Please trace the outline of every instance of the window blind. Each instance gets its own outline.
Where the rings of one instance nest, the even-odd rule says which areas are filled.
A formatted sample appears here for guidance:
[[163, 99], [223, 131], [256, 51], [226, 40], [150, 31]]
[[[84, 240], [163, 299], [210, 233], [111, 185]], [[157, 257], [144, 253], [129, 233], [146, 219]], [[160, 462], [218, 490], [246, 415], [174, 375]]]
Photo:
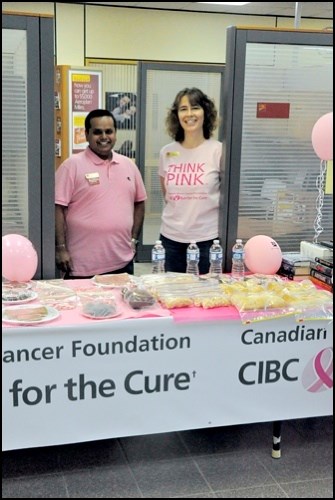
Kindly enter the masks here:
[[2, 62], [2, 182], [2, 235], [13, 233], [28, 236], [28, 171], [27, 148], [27, 120], [26, 111], [27, 107], [26, 62], [26, 33], [21, 30], [3, 30], [3, 37]]
[[[324, 114], [332, 111], [332, 48], [254, 43], [247, 43], [243, 112], [238, 231], [239, 238], [247, 239], [256, 234], [268, 234], [279, 243], [283, 251], [298, 251], [300, 240], [312, 241], [314, 236], [314, 224], [317, 216], [318, 178], [320, 171], [320, 161], [312, 148], [311, 135], [314, 124]], [[333, 202], [332, 195], [325, 195], [322, 210], [322, 239], [332, 239], [332, 222]]]

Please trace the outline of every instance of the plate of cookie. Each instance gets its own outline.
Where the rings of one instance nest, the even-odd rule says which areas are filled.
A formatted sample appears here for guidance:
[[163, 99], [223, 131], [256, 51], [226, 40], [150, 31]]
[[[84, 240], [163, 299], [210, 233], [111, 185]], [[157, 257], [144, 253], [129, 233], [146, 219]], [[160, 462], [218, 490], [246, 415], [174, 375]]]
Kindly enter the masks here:
[[30, 302], [34, 300], [38, 297], [38, 294], [34, 291], [30, 289], [19, 289], [3, 287], [2, 290], [2, 304], [7, 305], [15, 304], [16, 305], [22, 304]]
[[127, 273], [121, 273], [119, 274], [115, 274], [95, 275], [92, 279], [92, 281], [95, 285], [106, 288], [122, 288], [132, 283], [132, 276]]
[[41, 304], [29, 305], [16, 305], [4, 307], [2, 311], [2, 321], [5, 323], [17, 325], [32, 325], [44, 323], [52, 321], [59, 317], [60, 313], [58, 310], [50, 306], [42, 305]]

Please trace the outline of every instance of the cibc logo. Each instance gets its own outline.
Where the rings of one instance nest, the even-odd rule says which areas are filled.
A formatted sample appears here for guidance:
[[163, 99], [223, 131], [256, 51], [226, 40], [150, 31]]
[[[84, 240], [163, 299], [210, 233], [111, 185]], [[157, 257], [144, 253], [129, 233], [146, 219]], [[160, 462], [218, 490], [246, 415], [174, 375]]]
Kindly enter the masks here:
[[302, 385], [307, 391], [315, 393], [324, 391], [333, 388], [333, 348], [329, 347], [317, 353], [307, 364], [302, 374]]
[[300, 362], [298, 358], [292, 358], [283, 363], [277, 360], [270, 360], [255, 362], [248, 362], [241, 366], [238, 377], [240, 382], [245, 385], [265, 384], [278, 382], [281, 378], [288, 382], [292, 382], [298, 380], [296, 365]]

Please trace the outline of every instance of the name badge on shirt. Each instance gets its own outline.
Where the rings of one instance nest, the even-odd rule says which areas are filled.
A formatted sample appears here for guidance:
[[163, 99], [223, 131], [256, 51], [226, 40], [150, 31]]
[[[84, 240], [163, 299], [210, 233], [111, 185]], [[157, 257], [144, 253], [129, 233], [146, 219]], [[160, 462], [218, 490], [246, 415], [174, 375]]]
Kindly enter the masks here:
[[100, 183], [100, 181], [99, 177], [100, 177], [98, 172], [93, 172], [95, 173], [89, 173], [85, 174], [85, 177], [89, 184], [91, 185], [95, 185]]
[[176, 157], [180, 155], [181, 154], [177, 151], [169, 151], [171, 152], [167, 152], [166, 155], [168, 157]]

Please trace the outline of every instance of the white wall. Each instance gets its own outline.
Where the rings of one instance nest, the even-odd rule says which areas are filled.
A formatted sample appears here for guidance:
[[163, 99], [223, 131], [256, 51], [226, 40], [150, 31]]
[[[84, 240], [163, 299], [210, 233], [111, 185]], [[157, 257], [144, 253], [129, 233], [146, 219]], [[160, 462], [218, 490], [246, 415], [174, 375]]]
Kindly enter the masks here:
[[[283, 18], [267, 16], [242, 16], [214, 13], [201, 13], [149, 10], [89, 5], [85, 6], [76, 3], [40, 2], [2, 2], [2, 12], [9, 11], [13, 12], [55, 15], [55, 47], [56, 65], [85, 66], [85, 58], [99, 58], [127, 60], [150, 60], [159, 61], [221, 64], [225, 62], [226, 48], [226, 28], [232, 25], [239, 26], [294, 29], [294, 18]], [[322, 29], [333, 24], [331, 20], [301, 18], [300, 29]]]

